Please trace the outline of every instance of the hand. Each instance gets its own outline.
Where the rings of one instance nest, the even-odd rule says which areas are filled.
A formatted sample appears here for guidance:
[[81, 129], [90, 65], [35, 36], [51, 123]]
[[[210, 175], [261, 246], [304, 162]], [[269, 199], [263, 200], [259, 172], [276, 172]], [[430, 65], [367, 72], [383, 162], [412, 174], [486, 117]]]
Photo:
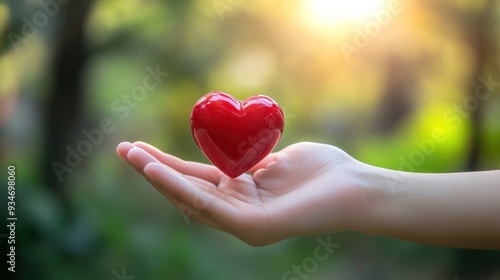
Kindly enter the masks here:
[[328, 145], [312, 143], [300, 143], [292, 145], [279, 152], [271, 154], [250, 170], [253, 174], [244, 174], [232, 180], [213, 166], [195, 162], [188, 162], [162, 152], [146, 143], [138, 142], [133, 144], [124, 142], [117, 147], [118, 154], [138, 171], [162, 194], [188, 217], [215, 228], [229, 233], [249, 244], [255, 246], [265, 245], [295, 236], [350, 230], [354, 228], [363, 196], [359, 174], [363, 164], [355, 160], [340, 149]]
[[252, 169], [253, 175], [245, 174], [233, 180], [213, 166], [194, 162], [187, 162], [168, 154], [163, 153], [150, 145], [138, 142], [133, 144], [121, 143], [117, 149], [119, 155], [139, 172], [161, 193], [187, 216], [210, 226], [229, 233], [254, 246], [264, 245], [294, 236], [327, 233], [345, 230], [354, 230], [373, 235], [379, 235], [435, 245], [472, 248], [499, 248], [500, 223], [497, 222], [500, 170], [477, 172], [438, 174], [411, 173], [379, 168], [359, 162], [337, 148], [327, 145], [311, 143], [300, 143], [292, 145], [279, 152], [269, 155]]

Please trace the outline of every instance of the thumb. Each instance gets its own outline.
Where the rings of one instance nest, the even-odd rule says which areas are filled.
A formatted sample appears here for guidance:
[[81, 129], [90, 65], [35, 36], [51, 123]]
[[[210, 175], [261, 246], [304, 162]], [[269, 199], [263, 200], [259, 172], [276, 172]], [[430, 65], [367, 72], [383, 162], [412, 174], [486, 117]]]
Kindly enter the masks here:
[[272, 153], [268, 155], [258, 163], [255, 165], [250, 169], [249, 168], [249, 172], [254, 172], [260, 169], [266, 168], [269, 164], [277, 160], [277, 155], [276, 153]]

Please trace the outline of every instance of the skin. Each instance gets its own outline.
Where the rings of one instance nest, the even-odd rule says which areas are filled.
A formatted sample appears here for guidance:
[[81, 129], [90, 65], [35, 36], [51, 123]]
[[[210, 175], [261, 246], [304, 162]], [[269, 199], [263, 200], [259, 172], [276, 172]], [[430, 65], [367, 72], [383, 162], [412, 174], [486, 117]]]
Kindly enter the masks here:
[[294, 144], [276, 153], [271, 154], [245, 174], [233, 180], [213, 166], [201, 163], [185, 161], [142, 142], [129, 143], [124, 141], [117, 146], [117, 154], [131, 165], [151, 183], [158, 191], [189, 218], [233, 235], [252, 246], [263, 246], [291, 237], [329, 233], [348, 230], [434, 245], [468, 248], [500, 249], [500, 170], [492, 171], [442, 174], [411, 173], [379, 168], [358, 161], [334, 146], [307, 142]]

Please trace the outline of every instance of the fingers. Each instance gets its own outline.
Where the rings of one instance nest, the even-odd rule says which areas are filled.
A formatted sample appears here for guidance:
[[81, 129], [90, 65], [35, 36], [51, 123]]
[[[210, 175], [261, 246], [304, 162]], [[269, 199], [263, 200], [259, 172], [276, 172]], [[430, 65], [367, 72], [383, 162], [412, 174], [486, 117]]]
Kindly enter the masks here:
[[193, 184], [182, 176], [176, 171], [168, 166], [155, 163], [149, 163], [144, 169], [145, 174], [151, 179], [156, 187], [167, 193], [180, 202], [178, 206], [182, 211], [184, 206], [200, 211], [200, 215], [204, 216], [220, 225], [231, 226], [237, 219], [235, 209], [231, 204], [221, 198], [222, 194], [213, 195], [216, 190], [209, 191], [207, 188], [203, 190]]
[[[200, 211], [182, 203], [170, 194], [163, 188], [159, 188], [156, 183], [152, 181], [144, 171], [145, 166], [150, 163], [159, 163], [157, 159], [151, 155], [130, 143], [124, 142], [117, 145], [117, 152], [120, 157], [131, 165], [140, 173], [168, 200], [182, 212], [185, 217], [198, 221], [219, 230], [227, 232], [226, 228], [206, 217], [201, 215]], [[201, 180], [196, 178], [191, 178], [199, 183], [201, 185]]]
[[117, 154], [124, 160], [127, 161], [127, 157], [128, 151], [135, 147], [134, 145], [129, 142], [122, 142], [117, 146], [116, 150]]
[[[128, 157], [130, 151], [132, 151], [135, 147], [135, 149], [139, 149], [137, 147], [132, 144], [128, 142], [123, 142], [118, 145], [116, 150], [121, 159], [128, 163], [138, 172], [143, 175], [144, 175], [143, 170], [143, 168], [147, 162], [142, 164], [142, 167], [141, 164], [136, 163]], [[138, 157], [134, 156], [133, 159], [141, 159], [144, 157]], [[155, 158], [150, 157], [149, 160], [153, 160]]]
[[154, 157], [145, 151], [137, 147], [133, 147], [135, 148], [130, 149], [127, 155], [127, 158], [132, 165], [138, 169], [142, 174], [145, 166], [150, 163], [159, 163], [159, 161]]
[[222, 174], [216, 167], [202, 163], [185, 161], [174, 156], [163, 152], [149, 144], [142, 142], [134, 142], [134, 145], [143, 149], [161, 162], [169, 166], [175, 170], [183, 174], [199, 178], [210, 182], [215, 185], [219, 185]]
[[[141, 174], [156, 188], [151, 179], [145, 174], [144, 169], [145, 166], [150, 163], [159, 163], [155, 158], [139, 148], [135, 147], [130, 149], [126, 157], [128, 162]], [[163, 192], [159, 190], [162, 195], [169, 200], [172, 204], [177, 205], [179, 204], [179, 201], [166, 192]]]

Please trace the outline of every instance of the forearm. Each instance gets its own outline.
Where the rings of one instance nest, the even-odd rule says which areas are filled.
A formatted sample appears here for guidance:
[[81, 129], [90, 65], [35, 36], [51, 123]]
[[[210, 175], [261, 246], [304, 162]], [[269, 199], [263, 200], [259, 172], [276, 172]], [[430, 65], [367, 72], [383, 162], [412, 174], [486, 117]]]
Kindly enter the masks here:
[[446, 246], [474, 248], [483, 248], [500, 249], [500, 171], [493, 171], [439, 174], [409, 173], [377, 168], [371, 168], [369, 172], [365, 172], [366, 180], [366, 193], [360, 226], [360, 231], [373, 235], [379, 235], [428, 244]]

